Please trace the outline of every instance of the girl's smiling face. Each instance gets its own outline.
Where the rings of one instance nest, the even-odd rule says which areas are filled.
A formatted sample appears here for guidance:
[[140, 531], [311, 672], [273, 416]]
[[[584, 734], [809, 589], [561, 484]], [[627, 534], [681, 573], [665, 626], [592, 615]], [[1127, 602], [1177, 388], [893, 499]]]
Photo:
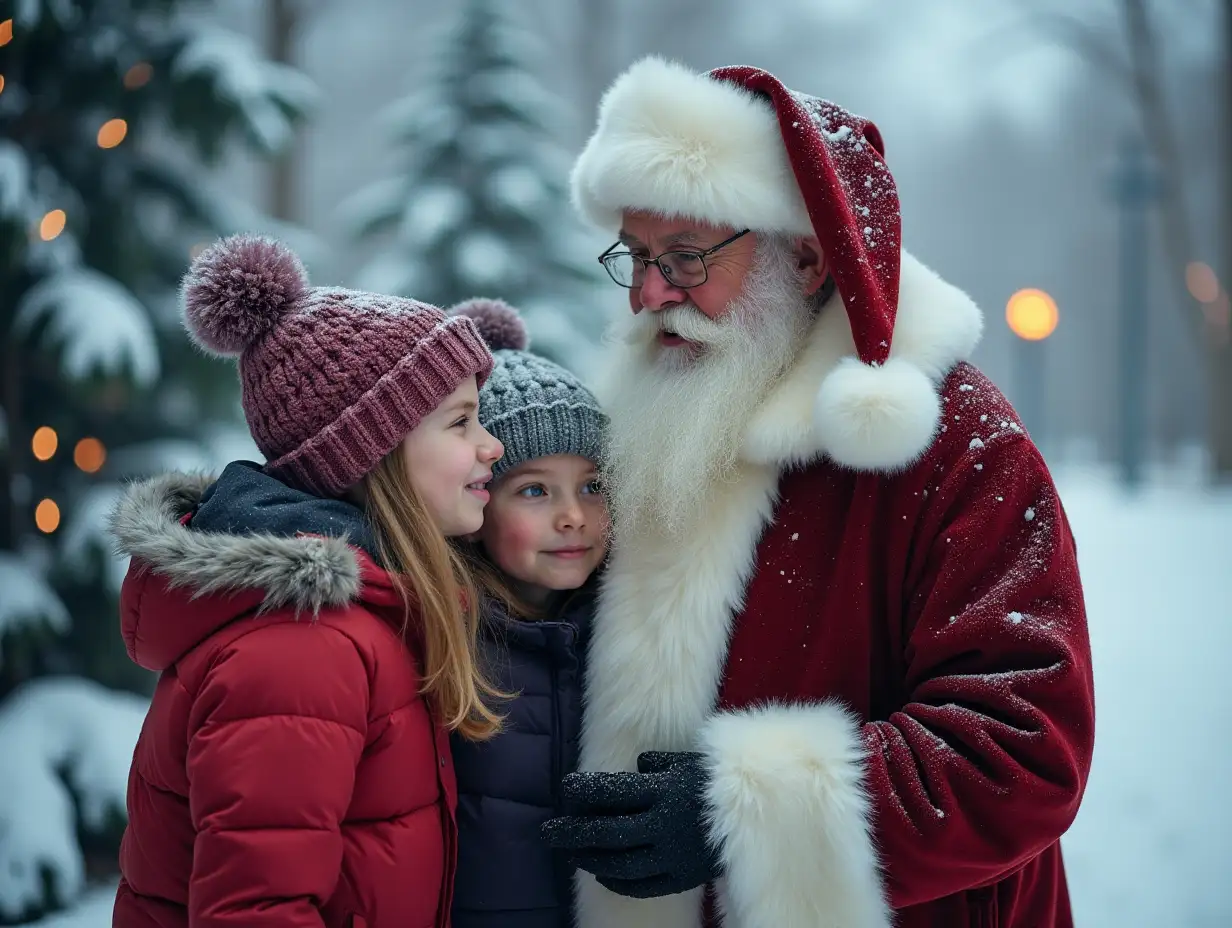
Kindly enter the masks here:
[[448, 537], [463, 536], [477, 531], [484, 520], [484, 508], [489, 498], [488, 484], [492, 476], [492, 466], [503, 454], [502, 444], [480, 425], [477, 417], [478, 397], [476, 380], [473, 376], [466, 379], [407, 435], [402, 444], [403, 459], [410, 481], [442, 533]]
[[597, 484], [598, 476], [594, 463], [581, 456], [560, 454], [537, 458], [519, 465], [502, 475], [491, 491], [491, 499], [485, 510], [483, 527], [475, 536], [493, 563], [517, 584], [520, 594], [533, 604], [542, 605], [553, 592], [576, 589], [585, 583], [606, 555], [609, 520], [606, 502]]

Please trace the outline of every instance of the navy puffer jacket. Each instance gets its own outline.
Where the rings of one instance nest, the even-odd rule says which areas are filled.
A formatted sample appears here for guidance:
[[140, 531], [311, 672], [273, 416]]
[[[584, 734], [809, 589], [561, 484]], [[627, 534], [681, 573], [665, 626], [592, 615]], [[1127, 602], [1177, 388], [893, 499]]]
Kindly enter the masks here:
[[510, 618], [498, 604], [491, 605], [481, 653], [491, 678], [502, 690], [519, 694], [502, 708], [506, 716], [505, 729], [485, 744], [453, 739], [453, 753], [458, 783], [458, 861], [452, 912], [453, 928], [568, 928], [572, 923], [572, 868], [564, 856], [550, 849], [539, 834], [543, 821], [562, 812], [559, 791], [561, 777], [576, 769], [582, 709], [582, 681], [585, 640], [594, 608], [595, 595], [588, 588], [572, 595], [555, 621], [520, 621]]

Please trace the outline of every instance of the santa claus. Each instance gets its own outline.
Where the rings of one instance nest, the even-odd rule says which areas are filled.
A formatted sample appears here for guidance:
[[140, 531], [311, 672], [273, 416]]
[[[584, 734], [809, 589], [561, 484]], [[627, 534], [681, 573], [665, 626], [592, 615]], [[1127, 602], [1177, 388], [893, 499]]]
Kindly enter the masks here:
[[567, 777], [562, 791], [571, 815], [549, 821], [544, 833], [580, 866], [577, 902], [581, 928], [963, 926], [1067, 927], [1071, 922], [1059, 838], [1074, 818], [1086, 781], [1093, 745], [1093, 686], [1082, 593], [1071, 531], [1044, 461], [1001, 392], [967, 361], [981, 333], [981, 313], [968, 297], [901, 249], [898, 198], [876, 127], [827, 101], [791, 91], [766, 71], [740, 66], [699, 74], [661, 59], [639, 61], [610, 88], [572, 178], [575, 204], [619, 239], [599, 260], [630, 296], [605, 393], [611, 424], [608, 472], [614, 522], [613, 550], [590, 645], [580, 772]]

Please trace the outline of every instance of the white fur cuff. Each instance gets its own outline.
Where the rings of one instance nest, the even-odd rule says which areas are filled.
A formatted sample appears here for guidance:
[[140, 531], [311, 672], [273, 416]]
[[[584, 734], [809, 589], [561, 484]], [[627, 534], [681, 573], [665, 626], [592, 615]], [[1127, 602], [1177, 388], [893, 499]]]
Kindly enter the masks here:
[[711, 778], [708, 789], [712, 835], [721, 846], [726, 878], [720, 882], [720, 899], [727, 928], [889, 928], [890, 919], [870, 834], [869, 802], [863, 787], [863, 746], [859, 724], [841, 707], [834, 704], [768, 705], [712, 717], [702, 731], [701, 746], [709, 761]]

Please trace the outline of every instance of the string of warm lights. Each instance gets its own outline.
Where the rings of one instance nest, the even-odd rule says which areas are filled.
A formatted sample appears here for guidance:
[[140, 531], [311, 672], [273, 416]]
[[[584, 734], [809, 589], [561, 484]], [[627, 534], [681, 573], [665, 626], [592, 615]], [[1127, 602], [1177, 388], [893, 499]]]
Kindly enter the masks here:
[[[92, 437], [83, 437], [74, 445], [73, 458], [74, 464], [85, 473], [92, 474], [100, 470], [106, 460], [106, 448], [99, 439]], [[31, 449], [34, 456], [40, 462], [50, 461], [57, 453], [59, 446], [59, 437], [56, 431], [49, 426], [40, 426], [32, 436]]]
[[[0, 46], [6, 45], [12, 38], [12, 19], [7, 19], [0, 23]], [[0, 93], [3, 93], [5, 85], [4, 75], [0, 74]]]
[[[96, 144], [104, 150], [118, 147], [125, 139], [128, 132], [127, 121], [121, 118], [113, 118], [104, 122], [97, 131]], [[64, 210], [56, 208], [47, 212], [38, 222], [37, 235], [42, 241], [49, 242], [57, 238], [66, 228], [67, 216]], [[153, 67], [147, 62], [139, 62], [128, 68], [121, 81], [127, 90], [136, 90], [149, 82], [153, 75]], [[0, 47], [9, 43], [13, 36], [13, 22], [11, 18], [0, 22]], [[5, 79], [0, 74], [0, 94], [4, 91]]]
[[[78, 440], [73, 447], [73, 463], [83, 473], [94, 474], [101, 470], [107, 458], [106, 446], [98, 438], [87, 436]], [[36, 461], [47, 462], [54, 458], [60, 448], [60, 438], [54, 428], [44, 425], [35, 430], [31, 439], [31, 451]], [[106, 150], [119, 146], [128, 135], [128, 124], [123, 118], [113, 118], [101, 123], [95, 140], [99, 148]], [[61, 524], [61, 509], [53, 499], [44, 498], [35, 506], [34, 521], [39, 531], [48, 534], [54, 533]], [[67, 224], [67, 214], [63, 209], [55, 208], [43, 215], [37, 226], [37, 235], [42, 241], [50, 242], [62, 234]], [[138, 62], [128, 69], [121, 80], [126, 90], [136, 90], [146, 85], [153, 77], [153, 68], [148, 62]], [[13, 19], [0, 20], [0, 47], [8, 44], [13, 39]], [[0, 74], [0, 94], [5, 90], [5, 78]]]
[[[73, 450], [73, 464], [85, 474], [96, 474], [104, 465], [107, 454], [105, 446], [101, 440], [90, 436], [77, 440]], [[41, 462], [47, 462], [54, 458], [59, 448], [59, 436], [55, 429], [49, 426], [42, 426], [35, 430], [31, 440], [31, 449], [34, 457]], [[35, 507], [35, 525], [42, 533], [51, 534], [58, 529], [61, 519], [59, 506], [53, 499], [45, 498]]]
[[40, 501], [35, 510], [35, 522], [40, 531], [49, 534], [53, 533], [59, 526], [61, 519], [59, 506], [52, 500], [48, 498]]

